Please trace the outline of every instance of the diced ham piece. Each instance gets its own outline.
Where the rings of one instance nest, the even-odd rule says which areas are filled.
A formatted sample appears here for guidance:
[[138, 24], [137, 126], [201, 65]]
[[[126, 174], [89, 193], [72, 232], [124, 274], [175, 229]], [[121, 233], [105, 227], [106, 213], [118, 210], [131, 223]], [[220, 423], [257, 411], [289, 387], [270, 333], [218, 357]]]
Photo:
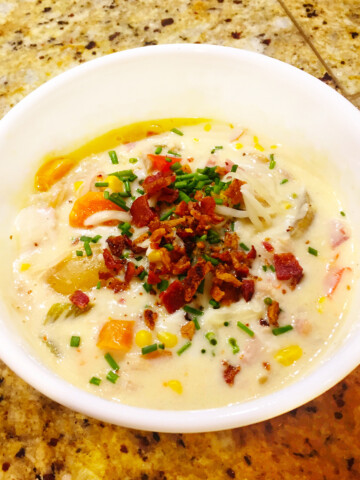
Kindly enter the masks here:
[[299, 283], [303, 275], [303, 269], [300, 265], [295, 256], [291, 253], [284, 253], [280, 254], [274, 254], [274, 265], [276, 273], [277, 280], [290, 280], [290, 283], [293, 288]]
[[344, 268], [340, 268], [332, 266], [329, 270], [324, 280], [324, 284], [326, 291], [326, 295], [330, 297], [332, 296], [339, 284], [342, 278], [345, 271], [347, 270], [351, 271], [352, 270], [348, 267]]
[[132, 205], [130, 209], [130, 213], [132, 216], [134, 225], [140, 228], [148, 225], [156, 216], [154, 212], [151, 209], [148, 203], [147, 195], [142, 195], [135, 200]]
[[160, 294], [160, 299], [162, 303], [168, 312], [169, 313], [173, 313], [185, 305], [185, 292], [183, 284], [178, 280], [173, 281], [166, 290]]
[[336, 220], [331, 223], [331, 247], [334, 249], [339, 246], [344, 242], [349, 239], [349, 235], [343, 223], [337, 220]]
[[88, 296], [83, 292], [80, 290], [76, 290], [70, 297], [70, 301], [77, 307], [81, 309], [85, 309], [87, 306], [90, 300]]
[[267, 252], [272, 252], [274, 251], [274, 247], [268, 242], [267, 241], [263, 241], [262, 243]]
[[228, 159], [225, 162], [225, 168], [224, 166], [226, 173], [229, 173], [230, 172], [232, 167], [234, 164], [235, 163]]
[[240, 372], [241, 368], [240, 366], [234, 366], [225, 361], [222, 362], [224, 367], [223, 376], [226, 383], [231, 386], [234, 384], [235, 376]]

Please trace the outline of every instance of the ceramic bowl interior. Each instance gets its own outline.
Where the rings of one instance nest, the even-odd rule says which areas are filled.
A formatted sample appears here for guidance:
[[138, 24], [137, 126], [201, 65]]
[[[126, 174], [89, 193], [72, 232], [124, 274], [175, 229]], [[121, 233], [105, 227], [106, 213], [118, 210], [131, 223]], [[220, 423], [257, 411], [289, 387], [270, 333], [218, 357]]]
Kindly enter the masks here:
[[[240, 123], [299, 149], [308, 146], [328, 156], [328, 169], [338, 168], [348, 216], [354, 226], [360, 225], [359, 193], [360, 175], [360, 112], [332, 89], [313, 77], [288, 65], [261, 55], [230, 48], [201, 45], [166, 45], [131, 50], [106, 56], [75, 68], [48, 82], [19, 103], [0, 123], [0, 193], [1, 243], [10, 233], [10, 219], [15, 210], [17, 189], [34, 170], [40, 159], [48, 152], [81, 143], [115, 127], [142, 120], [172, 117], [206, 117]], [[160, 411], [125, 406], [96, 397], [69, 384], [49, 370], [42, 364], [11, 321], [11, 315], [4, 301], [0, 301], [0, 356], [14, 372], [45, 395], [70, 408], [102, 420], [134, 428], [172, 432], [194, 432], [224, 429], [254, 423], [288, 411], [310, 400], [328, 389], [360, 363], [360, 282], [356, 281], [354, 299], [346, 320], [316, 368], [289, 386], [272, 394], [244, 403], [209, 410], [189, 411]]]

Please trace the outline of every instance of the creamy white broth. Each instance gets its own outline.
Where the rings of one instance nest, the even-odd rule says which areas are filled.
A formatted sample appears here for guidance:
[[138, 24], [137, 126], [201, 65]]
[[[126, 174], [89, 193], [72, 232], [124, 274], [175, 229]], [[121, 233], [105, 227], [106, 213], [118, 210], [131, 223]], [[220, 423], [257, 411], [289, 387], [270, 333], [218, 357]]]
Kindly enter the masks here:
[[[13, 266], [13, 287], [10, 303], [18, 315], [21, 331], [46, 364], [66, 380], [94, 394], [126, 404], [163, 409], [206, 408], [240, 402], [277, 390], [308, 372], [317, 362], [340, 326], [351, 296], [352, 272], [354, 261], [354, 248], [339, 194], [323, 173], [326, 167], [320, 160], [312, 166], [295, 152], [256, 135], [242, 126], [212, 122], [207, 124], [179, 127], [184, 135], [168, 132], [116, 147], [119, 165], [112, 165], [107, 151], [85, 158], [47, 192], [31, 194], [14, 224], [13, 242], [18, 247]], [[211, 278], [206, 277], [204, 294], [201, 299], [205, 314], [197, 317], [201, 328], [194, 333], [191, 346], [179, 356], [176, 352], [189, 341], [181, 336], [180, 329], [186, 322], [182, 308], [171, 315], [158, 302], [158, 297], [147, 293], [138, 279], [132, 281], [128, 290], [116, 293], [106, 288], [86, 290], [93, 308], [75, 318], [60, 318], [53, 323], [44, 324], [47, 312], [54, 303], [69, 302], [69, 293], [59, 294], [46, 282], [50, 270], [71, 252], [83, 249], [83, 243], [78, 241], [80, 235], [101, 236], [97, 244], [90, 244], [94, 254], [88, 260], [85, 253], [76, 260], [86, 262], [100, 261], [108, 236], [121, 234], [117, 226], [97, 226], [88, 230], [69, 227], [69, 215], [75, 201], [94, 186], [96, 176], [131, 168], [138, 178], [131, 185], [132, 193], [142, 186], [138, 183], [149, 174], [150, 162], [146, 154], [153, 153], [159, 145], [163, 146], [163, 153], [169, 150], [181, 153], [182, 164], [188, 164], [192, 171], [209, 165], [226, 166], [228, 162], [238, 165], [236, 172], [228, 172], [223, 180], [228, 181], [237, 178], [247, 183], [242, 188], [246, 209], [251, 219], [234, 219], [234, 232], [238, 234], [241, 243], [258, 251], [250, 271], [255, 278], [255, 294], [249, 302], [243, 300], [214, 310], [209, 304]], [[172, 348], [166, 348], [172, 356], [148, 360], [134, 340], [131, 350], [125, 354], [110, 350], [120, 367], [115, 385], [106, 379], [110, 368], [103, 355], [108, 351], [97, 347], [100, 330], [109, 318], [136, 322], [134, 332], [147, 329], [142, 312], [147, 305], [159, 314], [150, 344], [158, 342], [158, 332], [169, 332], [177, 336], [178, 344]], [[278, 280], [271, 268], [273, 254], [264, 248], [262, 241], [269, 241], [277, 253], [293, 252], [303, 269], [304, 276], [293, 291], [288, 282]], [[279, 326], [291, 325], [294, 329], [274, 337], [271, 328], [260, 323], [267, 318], [267, 306], [263, 301], [268, 297], [280, 304]], [[315, 212], [313, 223], [296, 239], [287, 230], [303, 217], [309, 205], [309, 197]], [[289, 346], [299, 346], [303, 355], [290, 365], [284, 366], [275, 357], [278, 351]], [[223, 360], [241, 368], [232, 385], [225, 383]], [[251, 337], [237, 326], [238, 320], [247, 325], [255, 334]], [[340, 228], [350, 237], [334, 248], [331, 243], [341, 239]], [[71, 336], [79, 336], [82, 340], [78, 348], [70, 347]], [[218, 344], [212, 346], [205, 336], [209, 331], [214, 333]], [[228, 338], [234, 338], [240, 351], [234, 355]], [[332, 295], [328, 294], [341, 270], [342, 277]], [[134, 229], [132, 240], [149, 229]], [[91, 377], [102, 379], [100, 385], [89, 384]], [[135, 264], [148, 266], [145, 257]], [[198, 306], [199, 296], [189, 305]], [[309, 247], [317, 251], [317, 256], [309, 253]], [[129, 158], [136, 158], [138, 163], [130, 163]], [[254, 204], [260, 194], [262, 202]]]

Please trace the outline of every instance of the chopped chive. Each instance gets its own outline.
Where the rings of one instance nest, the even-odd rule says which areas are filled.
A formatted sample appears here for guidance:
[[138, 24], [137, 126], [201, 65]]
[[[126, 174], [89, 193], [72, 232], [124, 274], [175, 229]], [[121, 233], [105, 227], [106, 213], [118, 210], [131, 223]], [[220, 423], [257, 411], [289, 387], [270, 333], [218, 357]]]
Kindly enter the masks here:
[[231, 172], [236, 172], [238, 168], [238, 165], [233, 165], [231, 168]]
[[111, 160], [112, 164], [117, 164], [119, 163], [117, 155], [115, 151], [110, 151], [108, 152]]
[[136, 192], [137, 191], [139, 193], [141, 194], [139, 195], [144, 195], [145, 191], [143, 189], [137, 188]]
[[162, 146], [158, 146], [155, 150], [155, 154], [157, 155], [161, 154], [162, 150]]
[[207, 234], [207, 241], [211, 244], [216, 244], [220, 242], [220, 235], [215, 231], [211, 229], [210, 229]]
[[109, 182], [95, 182], [95, 187], [107, 187], [109, 186]]
[[131, 196], [131, 191], [130, 184], [128, 180], [124, 180], [123, 184], [124, 183], [125, 190], [128, 195]]
[[139, 279], [140, 277], [140, 280], [144, 280], [144, 279], [147, 275], [147, 273], [144, 269], [138, 276]]
[[217, 259], [213, 258], [206, 254], [204, 254], [203, 257], [205, 260], [209, 261], [212, 265], [216, 266], [221, 262]]
[[165, 248], [169, 251], [170, 251], [174, 250], [174, 246], [171, 244], [165, 244], [164, 247]]
[[203, 279], [199, 285], [197, 289], [197, 292], [201, 294], [205, 293], [204, 292], [205, 279]]
[[176, 128], [172, 128], [171, 131], [172, 132], [180, 136], [183, 136], [184, 134], [183, 132]]
[[280, 183], [280, 185], [282, 185], [288, 182], [288, 179], [284, 178], [286, 179], [283, 179]]
[[141, 261], [143, 257], [142, 256], [138, 256], [136, 257], [135, 258], [136, 261]]
[[276, 162], [274, 158], [274, 154], [270, 154], [270, 158], [269, 169], [274, 169], [274, 168], [276, 164]]
[[130, 254], [131, 253], [127, 252], [123, 254], [119, 257], [122, 259], [126, 259], [129, 258]]
[[182, 201], [185, 201], [187, 203], [191, 201], [190, 197], [183, 192], [181, 191], [180, 190], [178, 198]]
[[264, 303], [269, 306], [270, 305], [272, 305], [273, 300], [269, 297], [267, 297], [264, 299]]
[[160, 217], [160, 221], [163, 221], [168, 219], [174, 212], [176, 208], [177, 207], [174, 207], [172, 208]]
[[219, 309], [220, 307], [220, 303], [213, 299], [212, 298], [209, 302], [209, 303], [213, 308], [214, 309]]
[[200, 310], [199, 310], [187, 305], [186, 304], [183, 308], [183, 309], [185, 312], [200, 316], [204, 314], [204, 312]]
[[89, 243], [88, 242], [84, 242], [84, 249], [87, 255], [88, 256], [92, 256], [92, 251]]
[[130, 209], [126, 204], [125, 202], [118, 193], [113, 193], [109, 196], [109, 200], [126, 211], [129, 211]]
[[229, 338], [228, 342], [232, 348], [234, 354], [238, 353], [240, 350], [240, 349], [236, 341], [236, 339], [231, 337], [232, 338]]
[[178, 162], [176, 162], [169, 168], [173, 171], [175, 171], [181, 169], [181, 164]]
[[345, 217], [346, 215], [344, 211], [340, 211], [340, 214]]
[[183, 180], [175, 182], [175, 187], [176, 189], [180, 189], [184, 188], [188, 186], [188, 182], [186, 180]]
[[130, 158], [129, 161], [131, 164], [136, 164], [138, 161], [138, 159], [136, 158]]
[[308, 247], [308, 253], [309, 253], [315, 256], [318, 256], [318, 250], [315, 249], [311, 247]]
[[171, 150], [167, 150], [169, 151], [167, 153], [175, 157], [181, 157], [181, 155]]
[[235, 222], [231, 222], [230, 227], [231, 231], [234, 232], [235, 226]]
[[161, 292], [165, 291], [168, 287], [169, 286], [169, 282], [167, 280], [163, 279], [157, 284], [158, 291], [159, 290]]
[[83, 252], [79, 250], [76, 250], [76, 256], [83, 256]]
[[101, 289], [101, 281], [99, 281], [96, 286], [96, 289]]
[[97, 243], [99, 239], [103, 238], [100, 236], [102, 235], [97, 235], [93, 237], [91, 237], [83, 235], [83, 236], [80, 237], [80, 241], [88, 243], [92, 242], [93, 243]]
[[183, 180], [188, 179], [192, 179], [196, 176], [198, 179], [197, 174], [193, 173], [188, 173], [190, 174], [185, 174], [179, 175], [179, 179]]
[[107, 380], [114, 384], [115, 384], [117, 380], [119, 377], [119, 375], [118, 375], [112, 371], [109, 371], [106, 377]]
[[214, 332], [209, 332], [205, 334], [205, 338], [208, 340], [211, 345], [215, 346], [217, 343], [217, 342]]
[[201, 353], [204, 354], [206, 353], [206, 349], [201, 349]]
[[266, 272], [268, 268], [266, 265], [263, 265], [262, 268], [264, 272]]
[[255, 336], [254, 335], [254, 331], [253, 331], [248, 327], [244, 324], [242, 322], [238, 321], [237, 324], [237, 326], [241, 329], [251, 337]]
[[165, 345], [163, 343], [159, 343], [161, 344], [158, 344], [158, 349], [164, 350], [165, 349]]
[[240, 245], [241, 248], [246, 251], [249, 251], [250, 249], [247, 245], [241, 242]]
[[274, 274], [275, 271], [275, 267], [272, 265], [270, 265], [269, 268]]
[[97, 377], [93, 376], [89, 381], [89, 383], [94, 385], [99, 386], [101, 382], [101, 379]]
[[177, 349], [177, 355], [179, 355], [179, 356], [189, 348], [192, 344], [192, 343], [193, 342], [189, 341], [183, 345], [178, 351]]
[[91, 240], [91, 242], [96, 243], [103, 237], [101, 235], [98, 235], [94, 236]]
[[133, 236], [131, 231], [130, 233], [131, 225], [129, 222], [123, 222], [118, 225], [118, 229], [125, 235], [129, 237]]
[[219, 194], [221, 192], [222, 188], [223, 187], [219, 184], [218, 184], [214, 186], [213, 189], [213, 190], [215, 194]]
[[230, 325], [228, 321], [226, 321], [222, 324], [226, 327], [228, 327]]
[[223, 199], [219, 198], [215, 198], [214, 201], [215, 199], [215, 204], [220, 205], [224, 204], [223, 203]]
[[185, 279], [187, 275], [185, 274], [180, 274], [179, 276], [178, 274], [178, 279], [181, 281]]
[[206, 241], [207, 239], [207, 234], [202, 235], [199, 239], [201, 241]]
[[294, 329], [293, 328], [291, 325], [287, 325], [285, 326], [284, 326], [272, 329], [272, 331], [273, 335], [277, 336], [287, 332]]
[[223, 149], [223, 146], [216, 146], [211, 150], [211, 154], [215, 153], [216, 150]]
[[115, 360], [110, 353], [106, 353], [104, 356], [105, 359], [113, 370], [119, 370], [120, 367], [119, 366]]
[[109, 176], [115, 176], [119, 179], [123, 181], [124, 180], [134, 181], [137, 177], [133, 172], [133, 170], [131, 169], [126, 169], [128, 170], [123, 170], [114, 172], [109, 174]]
[[104, 191], [104, 197], [105, 199], [109, 199], [109, 195], [110, 195], [109, 191]]
[[172, 158], [168, 157], [166, 157], [165, 160], [166, 162], [170, 163], [174, 160]]
[[142, 355], [145, 355], [155, 351], [158, 349], [158, 345], [156, 344], [153, 344], [146, 346], [141, 349], [142, 353]]
[[144, 290], [148, 293], [150, 293], [152, 289], [152, 285], [151, 285], [146, 282], [143, 285]]
[[193, 319], [192, 320], [195, 326], [195, 328], [196, 330], [200, 330], [200, 325], [198, 321], [197, 317], [193, 317]]
[[70, 340], [70, 346], [73, 347], [79, 347], [80, 343], [80, 336], [72, 336]]

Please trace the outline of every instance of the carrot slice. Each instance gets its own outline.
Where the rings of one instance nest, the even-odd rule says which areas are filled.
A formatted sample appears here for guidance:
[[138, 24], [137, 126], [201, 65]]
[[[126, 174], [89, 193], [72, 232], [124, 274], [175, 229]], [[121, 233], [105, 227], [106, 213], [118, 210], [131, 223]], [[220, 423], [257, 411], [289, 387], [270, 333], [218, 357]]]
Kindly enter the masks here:
[[171, 156], [167, 157], [162, 155], [150, 154], [148, 154], [147, 157], [152, 161], [152, 165], [154, 170], [158, 170], [162, 172], [166, 172], [170, 171], [170, 168], [173, 164], [181, 161], [181, 158], [169, 157]]
[[102, 349], [109, 349], [121, 351], [126, 352], [131, 349], [133, 341], [134, 321], [110, 320], [105, 323], [100, 332], [97, 344], [98, 347]]
[[103, 192], [95, 192], [89, 191], [84, 195], [77, 199], [74, 204], [69, 216], [69, 220], [70, 226], [77, 228], [93, 228], [90, 226], [85, 227], [84, 223], [87, 218], [96, 213], [107, 210], [116, 210], [123, 211], [121, 208], [111, 201], [104, 198]]
[[35, 176], [35, 187], [38, 191], [45, 192], [49, 190], [54, 184], [62, 178], [74, 167], [77, 162], [75, 160], [65, 157], [56, 157], [58, 158], [53, 158], [45, 162], [38, 170]]

